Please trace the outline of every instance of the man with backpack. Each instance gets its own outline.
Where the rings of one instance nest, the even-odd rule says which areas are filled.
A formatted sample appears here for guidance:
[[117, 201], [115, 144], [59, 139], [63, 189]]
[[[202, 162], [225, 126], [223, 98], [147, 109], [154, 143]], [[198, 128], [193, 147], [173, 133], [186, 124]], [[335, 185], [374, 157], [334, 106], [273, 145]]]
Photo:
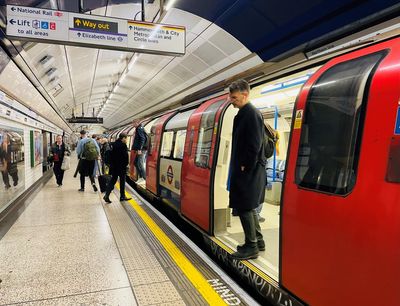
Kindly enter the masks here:
[[82, 138], [79, 142], [77, 148], [77, 153], [79, 160], [80, 158], [79, 167], [80, 179], [81, 187], [79, 191], [83, 192], [85, 185], [85, 177], [87, 176], [89, 177], [94, 191], [97, 192], [97, 188], [95, 184], [94, 175], [94, 170], [96, 161], [100, 155], [100, 150], [96, 141], [92, 138], [87, 138], [86, 131], [82, 130], [80, 133]]
[[240, 260], [257, 258], [260, 251], [265, 251], [265, 244], [259, 223], [256, 209], [264, 200], [266, 176], [265, 170], [266, 160], [265, 151], [266, 143], [263, 118], [260, 112], [249, 101], [250, 86], [245, 80], [239, 80], [232, 83], [229, 87], [229, 97], [231, 104], [236, 108], [240, 109], [234, 120], [233, 127], [232, 145], [229, 184], [229, 207], [233, 209], [233, 214], [239, 216], [244, 231], [245, 239], [244, 245], [239, 245], [232, 257]]
[[133, 143], [132, 150], [134, 150], [136, 154], [136, 158], [135, 159], [134, 164], [137, 170], [138, 175], [138, 179], [137, 183], [139, 183], [146, 179], [145, 161], [146, 153], [146, 152], [148, 148], [149, 141], [149, 137], [145, 131], [145, 130], [142, 123], [140, 123], [136, 128], [135, 133], [135, 137]]

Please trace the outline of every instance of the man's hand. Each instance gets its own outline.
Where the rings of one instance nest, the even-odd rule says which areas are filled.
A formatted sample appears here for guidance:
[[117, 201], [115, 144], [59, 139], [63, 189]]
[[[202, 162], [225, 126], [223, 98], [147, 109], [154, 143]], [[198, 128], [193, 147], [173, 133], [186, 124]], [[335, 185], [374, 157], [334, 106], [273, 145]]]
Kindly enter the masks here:
[[139, 149], [137, 152], [138, 155], [141, 155], [142, 153], [141, 149], [140, 151]]
[[246, 169], [245, 168], [244, 166], [241, 166], [241, 170], [242, 172]]

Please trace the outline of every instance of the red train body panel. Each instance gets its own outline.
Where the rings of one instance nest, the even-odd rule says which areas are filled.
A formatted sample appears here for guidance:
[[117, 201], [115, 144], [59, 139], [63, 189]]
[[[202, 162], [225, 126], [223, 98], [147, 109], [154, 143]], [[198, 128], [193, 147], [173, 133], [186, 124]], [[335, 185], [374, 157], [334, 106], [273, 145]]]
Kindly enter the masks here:
[[226, 101], [227, 96], [222, 96], [208, 101], [200, 105], [190, 117], [186, 137], [185, 151], [183, 160], [182, 175], [181, 212], [185, 217], [193, 222], [209, 234], [212, 230], [210, 225], [211, 205], [210, 191], [211, 187], [211, 170], [217, 136], [216, 130], [223, 107], [226, 103], [218, 108], [214, 121], [213, 133], [207, 165], [197, 166], [195, 158], [199, 145], [200, 127], [203, 114], [210, 106], [221, 101]]
[[173, 112], [164, 115], [157, 120], [153, 126], [152, 129], [151, 135], [149, 135], [151, 138], [151, 142], [150, 149], [147, 153], [146, 174], [146, 188], [150, 191], [155, 195], [159, 195], [158, 188], [158, 165], [161, 147], [161, 142], [162, 138], [163, 128], [165, 124], [175, 113]]
[[301, 129], [293, 129], [285, 185], [283, 193], [283, 211], [281, 216], [282, 228], [281, 281], [286, 288], [311, 305], [399, 305], [399, 297], [395, 293], [399, 288], [397, 277], [400, 271], [400, 185], [385, 182], [390, 142], [393, 135], [400, 94], [400, 40], [397, 39], [342, 56], [331, 61], [322, 68], [307, 82], [298, 98], [296, 109], [305, 111], [307, 107], [306, 102], [311, 87], [322, 74], [336, 65], [385, 49], [389, 51], [378, 67], [372, 78], [367, 96], [367, 106], [359, 157], [357, 176], [353, 190], [347, 195], [340, 196], [313, 191], [301, 188], [296, 184], [295, 172], [300, 140]]

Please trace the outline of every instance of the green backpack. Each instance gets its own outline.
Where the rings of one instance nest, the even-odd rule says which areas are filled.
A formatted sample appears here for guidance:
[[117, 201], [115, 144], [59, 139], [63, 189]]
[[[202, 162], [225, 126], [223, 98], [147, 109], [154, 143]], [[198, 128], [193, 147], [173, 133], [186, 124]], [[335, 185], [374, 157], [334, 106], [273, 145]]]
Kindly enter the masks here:
[[96, 160], [98, 156], [98, 155], [95, 143], [91, 140], [89, 140], [84, 144], [83, 157], [84, 159], [89, 160]]

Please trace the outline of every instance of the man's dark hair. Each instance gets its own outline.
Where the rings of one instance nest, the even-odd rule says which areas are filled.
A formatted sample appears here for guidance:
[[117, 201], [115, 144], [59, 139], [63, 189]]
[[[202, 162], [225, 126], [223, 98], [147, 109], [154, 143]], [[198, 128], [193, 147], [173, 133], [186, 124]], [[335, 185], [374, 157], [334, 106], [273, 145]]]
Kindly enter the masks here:
[[120, 133], [119, 135], [119, 139], [122, 140], [123, 138], [127, 138], [127, 134], [123, 133]]
[[81, 135], [85, 135], [86, 133], [86, 131], [85, 130], [81, 130], [80, 133]]
[[229, 91], [231, 94], [238, 91], [241, 92], [246, 92], [244, 91], [250, 92], [250, 87], [247, 81], [243, 80], [244, 79], [240, 79], [238, 80], [233, 82], [229, 87]]

